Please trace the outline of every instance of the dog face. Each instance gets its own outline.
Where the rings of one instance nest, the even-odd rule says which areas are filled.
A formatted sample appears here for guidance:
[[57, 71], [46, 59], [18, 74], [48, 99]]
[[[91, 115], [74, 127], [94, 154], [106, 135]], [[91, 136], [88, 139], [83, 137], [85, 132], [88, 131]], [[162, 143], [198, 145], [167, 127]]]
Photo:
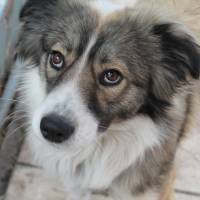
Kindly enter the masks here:
[[183, 29], [174, 23], [162, 22], [151, 14], [141, 17], [141, 14], [134, 14], [134, 10], [121, 8], [103, 15], [90, 0], [86, 5], [80, 2], [52, 0], [36, 1], [27, 1], [22, 11], [21, 18], [23, 25], [18, 45], [18, 54], [28, 65], [25, 69], [23, 81], [24, 97], [27, 103], [31, 121], [31, 129], [41, 148], [44, 143], [50, 148], [44, 151], [57, 151], [65, 153], [69, 158], [83, 151], [87, 156], [97, 144], [98, 138], [106, 136], [111, 128], [139, 116], [145, 116], [155, 122], [162, 118], [166, 110], [170, 108], [172, 98], [182, 86], [199, 77], [200, 67], [198, 47], [192, 37]]

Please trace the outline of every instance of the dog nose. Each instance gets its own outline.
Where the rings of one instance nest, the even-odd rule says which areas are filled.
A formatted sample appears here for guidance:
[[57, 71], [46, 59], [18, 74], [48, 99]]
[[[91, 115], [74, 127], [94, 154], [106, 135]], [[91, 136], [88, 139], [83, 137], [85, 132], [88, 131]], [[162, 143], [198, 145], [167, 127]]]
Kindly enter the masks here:
[[74, 133], [75, 129], [74, 125], [66, 119], [63, 117], [55, 114], [51, 114], [42, 118], [40, 126], [41, 132], [44, 138], [51, 142], [56, 143], [61, 143], [65, 141], [70, 138], [70, 136]]

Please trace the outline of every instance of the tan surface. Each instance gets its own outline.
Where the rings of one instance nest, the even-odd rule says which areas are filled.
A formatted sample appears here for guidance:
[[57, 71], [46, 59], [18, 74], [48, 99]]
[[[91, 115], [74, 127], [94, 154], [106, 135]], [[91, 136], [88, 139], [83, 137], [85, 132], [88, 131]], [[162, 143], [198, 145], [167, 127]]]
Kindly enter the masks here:
[[180, 156], [177, 160], [177, 173], [176, 188], [179, 189], [189, 191], [199, 192], [200, 194], [200, 144], [200, 132], [199, 132], [189, 138], [182, 144], [180, 149], [179, 152]]
[[55, 181], [51, 181], [43, 175], [43, 171], [39, 169], [19, 165], [17, 166], [6, 196], [6, 200], [67, 200], [66, 196], [59, 185]]

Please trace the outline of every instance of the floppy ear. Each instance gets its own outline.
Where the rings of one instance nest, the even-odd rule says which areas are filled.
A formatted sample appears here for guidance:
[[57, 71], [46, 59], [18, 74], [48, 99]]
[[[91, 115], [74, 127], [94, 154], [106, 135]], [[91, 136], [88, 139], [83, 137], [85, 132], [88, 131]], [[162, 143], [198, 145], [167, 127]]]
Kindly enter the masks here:
[[51, 21], [51, 17], [54, 13], [55, 8], [58, 0], [27, 0], [21, 11], [20, 16], [20, 21], [23, 22], [21, 29], [21, 30], [16, 48], [17, 48], [18, 55], [24, 58], [36, 57], [38, 58], [33, 60], [39, 60], [43, 50], [43, 37], [47, 30], [48, 30], [48, 26]]
[[39, 18], [40, 16], [41, 14], [42, 16], [42, 11], [45, 12], [49, 6], [50, 7], [51, 7], [55, 5], [57, 1], [58, 0], [27, 0], [21, 11], [20, 16], [20, 21], [26, 21], [27, 18], [31, 16], [36, 16], [36, 14]]
[[153, 29], [153, 33], [158, 39], [161, 50], [161, 66], [156, 68], [153, 80], [154, 82], [154, 92], [159, 96], [165, 95], [170, 96], [174, 90], [175, 91], [177, 87], [181, 87], [182, 84], [186, 84], [189, 81], [193, 79], [198, 79], [200, 75], [200, 48], [191, 35], [182, 25], [173, 23], [167, 23], [155, 25]]

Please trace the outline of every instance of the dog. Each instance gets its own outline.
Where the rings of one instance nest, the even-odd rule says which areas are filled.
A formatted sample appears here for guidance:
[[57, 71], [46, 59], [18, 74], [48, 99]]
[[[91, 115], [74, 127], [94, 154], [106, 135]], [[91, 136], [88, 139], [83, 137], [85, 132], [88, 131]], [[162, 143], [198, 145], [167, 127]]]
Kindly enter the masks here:
[[38, 163], [45, 168], [47, 172], [61, 180], [72, 199], [78, 200], [82, 199], [86, 200], [95, 199], [95, 195], [101, 195], [104, 199], [123, 200], [173, 200], [173, 182], [175, 178], [175, 156], [179, 143], [190, 130], [194, 117], [195, 107], [199, 98], [200, 49], [197, 41], [190, 31], [175, 20], [170, 19], [161, 12], [142, 5], [148, 2], [124, 1], [121, 5], [118, 1], [106, 0], [90, 0], [86, 1], [64, 0], [28, 0], [22, 9], [20, 19], [22, 25], [17, 45], [17, 61], [22, 67], [22, 78], [19, 85], [20, 96], [23, 101], [22, 106], [27, 114], [27, 139]]

